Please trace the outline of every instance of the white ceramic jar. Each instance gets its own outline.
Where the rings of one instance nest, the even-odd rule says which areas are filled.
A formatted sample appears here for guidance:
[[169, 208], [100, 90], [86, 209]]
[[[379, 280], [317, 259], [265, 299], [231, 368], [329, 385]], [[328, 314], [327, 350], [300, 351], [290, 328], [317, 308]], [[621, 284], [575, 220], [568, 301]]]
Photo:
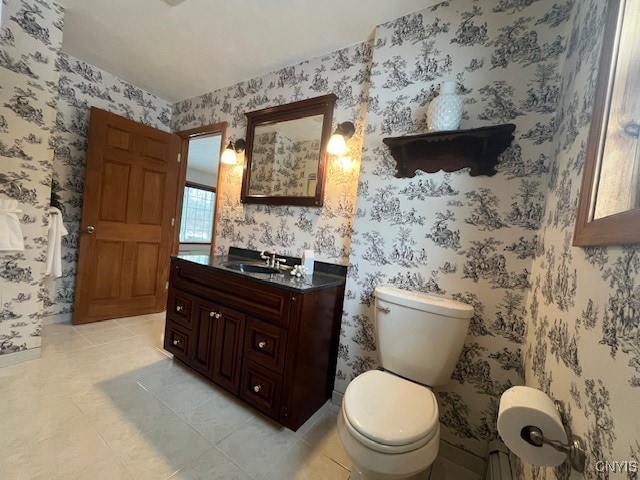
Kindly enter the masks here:
[[457, 82], [453, 81], [447, 81], [440, 84], [440, 92], [438, 96], [431, 101], [427, 110], [427, 126], [430, 132], [454, 130], [458, 129], [460, 125], [462, 114], [462, 100], [457, 94]]

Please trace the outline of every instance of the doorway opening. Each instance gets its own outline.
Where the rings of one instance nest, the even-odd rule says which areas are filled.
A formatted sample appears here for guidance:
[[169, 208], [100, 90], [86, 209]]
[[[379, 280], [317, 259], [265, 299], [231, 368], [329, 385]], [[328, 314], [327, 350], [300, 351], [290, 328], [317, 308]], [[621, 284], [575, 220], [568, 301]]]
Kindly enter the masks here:
[[220, 160], [221, 153], [224, 147], [224, 139], [226, 127], [226, 122], [210, 125], [178, 133], [182, 140], [182, 163], [178, 197], [177, 236], [173, 254], [213, 255], [215, 247], [215, 235], [217, 203], [217, 196]]

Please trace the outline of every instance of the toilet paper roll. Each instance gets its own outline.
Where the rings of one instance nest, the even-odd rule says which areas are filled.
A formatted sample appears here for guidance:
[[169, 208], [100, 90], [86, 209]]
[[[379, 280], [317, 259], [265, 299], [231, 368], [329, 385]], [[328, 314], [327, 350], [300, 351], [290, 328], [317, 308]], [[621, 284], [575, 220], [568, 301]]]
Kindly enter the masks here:
[[566, 444], [568, 439], [559, 414], [553, 401], [543, 392], [533, 388], [522, 386], [517, 386], [509, 389], [502, 394], [500, 402], [497, 425], [498, 432], [506, 445], [513, 453], [527, 462], [540, 466], [558, 466], [566, 460], [566, 455], [545, 444], [540, 447], [532, 445], [524, 438], [523, 431], [526, 427], [533, 426], [539, 428], [546, 439], [559, 441]]

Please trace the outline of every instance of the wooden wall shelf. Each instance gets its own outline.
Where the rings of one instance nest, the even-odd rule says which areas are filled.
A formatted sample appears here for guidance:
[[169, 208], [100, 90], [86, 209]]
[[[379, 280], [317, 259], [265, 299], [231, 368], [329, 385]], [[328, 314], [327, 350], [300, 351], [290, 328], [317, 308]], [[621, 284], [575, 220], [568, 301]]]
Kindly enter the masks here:
[[466, 167], [470, 167], [469, 175], [474, 176], [483, 175], [492, 176], [496, 173], [495, 166], [498, 162], [498, 157], [513, 141], [514, 124], [504, 124], [502, 125], [464, 130], [438, 132], [416, 135], [384, 138], [383, 142], [389, 147], [391, 154], [397, 163], [396, 178], [410, 178], [415, 176], [417, 170], [432, 173], [442, 170], [448, 172], [456, 171]]

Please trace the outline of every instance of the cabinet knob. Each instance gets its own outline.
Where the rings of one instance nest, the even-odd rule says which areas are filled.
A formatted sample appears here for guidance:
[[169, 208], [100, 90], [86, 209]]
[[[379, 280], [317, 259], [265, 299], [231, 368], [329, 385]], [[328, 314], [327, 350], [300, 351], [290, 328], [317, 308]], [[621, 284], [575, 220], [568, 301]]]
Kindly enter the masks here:
[[265, 340], [258, 342], [258, 347], [261, 349], [265, 348], [268, 344], [268, 341], [263, 341]]
[[181, 341], [177, 339], [176, 339], [174, 340], [173, 341], [173, 345], [177, 346], [180, 345]]
[[216, 312], [212, 311], [211, 311], [209, 315], [212, 319], [213, 318], [216, 316]]
[[259, 393], [261, 391], [262, 387], [262, 385], [255, 385], [253, 388], [254, 392]]
[[220, 313], [216, 313], [215, 317], [216, 319], [220, 319], [222, 316], [222, 314]]
[[184, 310], [184, 306], [182, 305], [177, 305], [176, 307], [176, 311], [178, 312], [182, 312]]

